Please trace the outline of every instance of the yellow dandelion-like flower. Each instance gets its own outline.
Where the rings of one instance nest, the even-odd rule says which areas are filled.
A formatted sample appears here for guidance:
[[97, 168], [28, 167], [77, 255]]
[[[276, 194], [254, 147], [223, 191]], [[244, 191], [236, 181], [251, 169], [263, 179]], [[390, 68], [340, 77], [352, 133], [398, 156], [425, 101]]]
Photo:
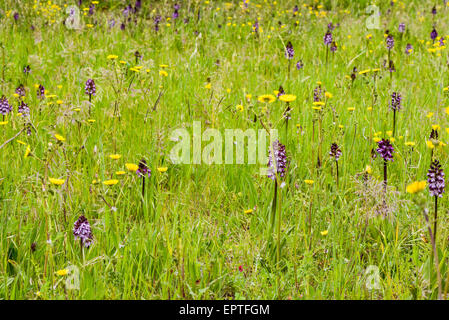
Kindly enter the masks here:
[[62, 135], [56, 134], [54, 136], [58, 141], [62, 142], [66, 141], [66, 140]]
[[126, 168], [130, 171], [133, 171], [134, 172], [138, 170], [138, 165], [136, 164], [131, 163], [127, 163], [125, 164]]
[[333, 97], [333, 94], [329, 92], [325, 92], [325, 97], [329, 99]]
[[425, 189], [427, 183], [424, 179], [423, 181], [416, 181], [410, 184], [406, 187], [406, 192], [412, 194], [422, 191]]
[[55, 102], [59, 105], [63, 104], [63, 100], [58, 100]]
[[428, 148], [433, 149], [435, 146], [433, 142], [429, 140], [425, 142], [427, 143], [426, 144]]
[[158, 167], [157, 170], [162, 173], [166, 172], [168, 169], [167, 167]]
[[93, 123], [97, 121], [94, 119], [89, 119], [87, 120], [89, 123]]
[[160, 70], [159, 73], [159, 75], [166, 77], [168, 76], [168, 73], [164, 70]]
[[433, 126], [432, 124], [432, 129], [435, 130], [440, 130], [441, 128], [438, 124], [434, 124]]
[[404, 143], [406, 144], [404, 145], [409, 146], [415, 146], [415, 142], [409, 141]]
[[250, 94], [246, 94], [245, 98], [246, 98], [247, 101], [250, 101], [252, 97], [252, 95]]
[[66, 276], [68, 273], [68, 269], [62, 269], [57, 271], [56, 270], [56, 274], [59, 276]]
[[50, 178], [49, 179], [50, 183], [54, 184], [55, 185], [60, 185], [64, 184], [65, 180], [64, 179]]
[[275, 101], [276, 99], [274, 95], [268, 94], [264, 94], [266, 95], [262, 95], [258, 97], [258, 101], [262, 103], [271, 103]]
[[8, 124], [8, 121], [2, 121], [1, 120], [0, 125], [4, 125]]
[[292, 102], [296, 100], [296, 96], [291, 94], [284, 94], [279, 97], [279, 101], [280, 100], [284, 102], [288, 102], [286, 103]]
[[127, 172], [123, 171], [116, 171], [115, 174], [118, 175], [123, 175]]
[[114, 160], [117, 160], [121, 158], [121, 155], [119, 154], [113, 154], [109, 155], [110, 158]]
[[24, 158], [26, 158], [30, 155], [31, 151], [30, 145], [27, 145], [26, 152], [25, 150]]
[[244, 109], [243, 105], [237, 105], [236, 108], [237, 111], [243, 112], [244, 110]]
[[313, 105], [316, 106], [321, 106], [325, 105], [325, 103], [321, 101], [316, 101], [318, 102], [313, 102]]
[[370, 174], [371, 176], [372, 172], [372, 167], [368, 165], [367, 165], [365, 169], [365, 173]]
[[355, 109], [355, 107], [348, 107], [347, 110], [350, 111], [354, 111]]
[[320, 232], [322, 236], [324, 236], [328, 235], [328, 230], [325, 230]]
[[109, 186], [117, 184], [120, 181], [116, 179], [110, 179], [112, 180], [107, 180], [103, 181], [103, 184]]
[[253, 209], [246, 209], [248, 210], [244, 210], [245, 215], [246, 214], [249, 214], [253, 212]]
[[110, 54], [112, 55], [108, 55], [107, 58], [107, 59], [112, 60], [114, 60], [118, 58], [118, 56], [116, 55]]
[[206, 89], [211, 89], [211, 83], [207, 83], [205, 86]]
[[429, 112], [426, 116], [427, 118], [431, 118], [432, 117], [434, 113], [433, 112]]
[[309, 180], [308, 179], [304, 180], [305, 183], [309, 185], [312, 185], [314, 182], [314, 180]]
[[319, 107], [315, 106], [313, 106], [312, 109], [317, 110], [321, 110], [321, 107], [317, 106]]

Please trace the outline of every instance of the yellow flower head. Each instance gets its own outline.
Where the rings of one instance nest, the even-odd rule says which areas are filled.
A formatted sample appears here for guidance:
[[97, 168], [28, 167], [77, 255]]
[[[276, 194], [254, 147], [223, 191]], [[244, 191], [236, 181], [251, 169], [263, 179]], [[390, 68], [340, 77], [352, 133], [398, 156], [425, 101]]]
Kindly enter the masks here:
[[127, 163], [125, 164], [126, 168], [130, 171], [133, 171], [134, 172], [138, 170], [138, 165], [131, 163]]
[[325, 230], [320, 232], [322, 236], [326, 236], [328, 234], [328, 230]]
[[56, 134], [54, 136], [58, 141], [63, 142], [66, 140], [62, 135]]
[[308, 179], [304, 180], [305, 183], [311, 185], [314, 183], [314, 180], [306, 180]]
[[121, 158], [121, 155], [119, 154], [111, 154], [109, 157], [114, 160], [117, 160]]
[[25, 158], [26, 158], [30, 155], [31, 151], [30, 145], [28, 145], [25, 152], [24, 157]]
[[244, 211], [245, 214], [249, 214], [253, 212], [253, 209], [248, 209]]
[[68, 269], [62, 269], [57, 271], [56, 270], [56, 274], [59, 276], [66, 276], [68, 273]]
[[296, 96], [291, 94], [284, 94], [279, 97], [279, 101], [280, 100], [284, 102], [292, 102], [296, 100]]
[[372, 170], [371, 166], [367, 165], [365, 169], [365, 173], [370, 174], [372, 174]]
[[406, 191], [411, 194], [413, 194], [421, 191], [425, 189], [427, 183], [424, 179], [423, 181], [417, 181], [410, 184], [406, 187]]
[[166, 77], [168, 76], [168, 73], [164, 70], [160, 70], [159, 73], [159, 75]]
[[64, 184], [65, 180], [63, 179], [49, 178], [50, 183], [54, 184], [55, 185], [60, 185]]
[[167, 171], [169, 169], [166, 167], [158, 167], [157, 170], [162, 173]]
[[103, 181], [103, 184], [108, 186], [117, 184], [119, 181], [116, 179], [113, 179], [109, 180]]
[[236, 108], [236, 110], [241, 112], [245, 110], [244, 109], [243, 105], [237, 105]]
[[258, 97], [258, 101], [262, 103], [271, 103], [275, 101], [276, 99], [274, 95], [268, 94], [264, 94], [266, 95], [262, 95]]

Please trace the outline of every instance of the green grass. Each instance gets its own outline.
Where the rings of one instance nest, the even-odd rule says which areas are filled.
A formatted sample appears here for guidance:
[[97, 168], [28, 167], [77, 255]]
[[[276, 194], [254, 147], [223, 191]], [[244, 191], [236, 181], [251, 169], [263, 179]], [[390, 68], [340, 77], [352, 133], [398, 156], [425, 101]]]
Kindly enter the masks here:
[[[430, 35], [434, 21], [441, 37], [449, 26], [445, 18], [449, 9], [438, 5], [436, 18], [431, 17], [432, 1], [397, 1], [388, 15], [389, 1], [379, 1], [381, 29], [365, 29], [367, 1], [322, 1], [326, 15], [318, 17], [299, 5], [300, 15], [293, 16], [294, 1], [250, 1], [249, 11], [244, 12], [239, 1], [229, 7], [222, 1], [182, 1], [179, 20], [167, 27], [165, 17], [172, 15], [174, 2], [160, 1], [148, 2], [122, 32], [120, 28], [124, 3], [100, 0], [93, 16], [82, 16], [82, 30], [69, 30], [62, 23], [67, 17], [62, 1], [52, 16], [47, 1], [33, 9], [34, 1], [6, 1], [0, 4], [0, 90], [15, 108], [0, 128], [0, 146], [23, 129], [27, 120], [17, 115], [17, 99], [13, 95], [17, 85], [24, 83], [33, 127], [31, 135], [24, 132], [0, 149], [0, 299], [437, 299], [438, 283], [423, 211], [426, 207], [433, 222], [433, 199], [425, 189], [418, 196], [406, 193], [408, 183], [425, 179], [432, 155], [426, 144], [433, 124], [440, 124], [439, 139], [448, 144], [448, 101], [447, 48], [432, 53]], [[201, 121], [202, 129], [263, 129], [261, 121], [253, 122], [254, 113], [266, 124], [278, 129], [289, 159], [289, 169], [279, 193], [281, 218], [280, 263], [276, 263], [277, 229], [269, 233], [274, 181], [259, 175], [259, 165], [184, 165], [170, 163], [169, 152], [175, 143], [169, 139], [173, 129], [186, 128], [191, 133], [193, 121]], [[401, 92], [403, 109], [397, 115], [394, 162], [388, 164], [387, 211], [383, 207], [383, 159], [371, 157], [375, 137], [384, 138], [392, 127], [393, 114], [388, 106], [393, 91]], [[448, 203], [445, 195], [439, 200], [438, 246], [443, 292], [448, 275]], [[287, 134], [281, 117], [285, 106], [280, 100], [266, 106], [256, 100], [259, 95], [271, 94], [281, 86], [295, 96]], [[72, 235], [73, 225], [80, 215], [86, 216], [92, 226], [94, 245], [84, 250]], [[125, 163], [138, 163], [144, 157], [152, 171], [143, 199], [140, 179], [125, 168]], [[339, 48], [326, 65], [323, 37], [330, 22], [341, 24], [332, 32]], [[75, 265], [80, 271], [80, 290], [66, 290], [64, 277], [55, 272]], [[392, 56], [397, 71], [391, 77], [383, 62], [388, 56], [383, 33], [388, 28], [396, 38]], [[312, 109], [313, 91], [318, 82], [332, 95], [320, 113]], [[368, 290], [365, 271], [371, 265], [379, 268], [380, 289]], [[335, 179], [335, 162], [327, 155], [333, 141], [341, 147], [339, 186]], [[87, 78], [95, 79], [97, 90], [91, 113], [84, 87]], [[283, 46], [291, 40], [295, 53], [289, 77]], [[318, 150], [318, 116], [322, 119], [322, 167], [316, 168]], [[435, 148], [434, 154], [447, 173], [447, 146]], [[53, 98], [37, 99], [35, 84], [42, 84]], [[375, 80], [373, 71], [349, 80], [354, 67], [360, 70], [379, 68]], [[153, 16], [162, 15], [159, 33], [154, 32]], [[251, 29], [257, 17], [263, 32], [256, 36]], [[160, 64], [167, 64], [168, 77], [159, 76]], [[49, 177], [66, 180], [62, 186], [51, 185]], [[363, 183], [367, 164], [373, 169], [368, 182]], [[396, 29], [404, 21], [407, 31], [402, 38]], [[101, 182], [117, 178], [120, 183], [108, 187]], [[409, 56], [404, 53], [407, 42], [415, 48]], [[134, 54], [137, 50], [144, 56], [136, 65]], [[26, 77], [21, 69], [29, 64], [32, 72]], [[294, 67], [300, 58], [305, 65], [301, 71]], [[143, 66], [138, 74], [128, 69], [137, 65]], [[110, 29], [107, 22], [114, 17], [117, 25]], [[60, 134], [67, 140], [59, 143], [53, 135]], [[26, 145], [30, 145], [31, 155], [25, 158]], [[108, 60], [107, 55], [118, 55], [118, 60]], [[117, 161], [110, 158], [110, 154], [121, 154]], [[158, 172], [158, 167], [168, 167], [167, 173]], [[245, 106], [242, 113], [235, 108], [238, 104]], [[313, 219], [309, 233], [308, 215]], [[204, 88], [210, 77], [211, 89]], [[413, 140], [414, 148], [404, 144]], [[315, 180], [311, 186], [303, 180]], [[244, 97], [253, 94], [249, 103]], [[18, 22], [12, 17], [18, 11]]]

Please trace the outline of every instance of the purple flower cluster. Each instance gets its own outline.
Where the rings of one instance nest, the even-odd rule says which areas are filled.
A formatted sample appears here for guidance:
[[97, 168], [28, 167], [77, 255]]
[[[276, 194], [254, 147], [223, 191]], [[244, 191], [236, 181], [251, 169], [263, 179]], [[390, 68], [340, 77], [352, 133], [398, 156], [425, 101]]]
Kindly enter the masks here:
[[87, 219], [86, 219], [82, 214], [74, 224], [73, 233], [75, 240], [79, 239], [81, 240], [81, 244], [85, 246], [85, 247], [89, 247], [92, 244], [93, 240], [93, 236], [90, 225]]
[[401, 33], [404, 33], [405, 31], [405, 25], [404, 23], [400, 23], [398, 27], [398, 31]]
[[433, 29], [430, 34], [430, 36], [433, 42], [438, 36], [438, 33], [435, 28], [434, 26]]
[[258, 33], [259, 29], [259, 23], [257, 19], [253, 25], [253, 29], [256, 34]]
[[29, 115], [30, 109], [28, 105], [22, 101], [21, 101], [19, 105], [18, 106], [18, 112], [22, 114], [22, 116], [25, 116]]
[[89, 79], [86, 81], [85, 88], [85, 94], [91, 96], [91, 95], [95, 96], [96, 92], [96, 88], [95, 83], [93, 79]]
[[273, 180], [277, 179], [276, 178], [276, 172], [280, 177], [284, 177], [287, 163], [287, 159], [285, 150], [285, 146], [281, 144], [278, 140], [277, 140], [273, 142], [273, 148], [276, 170], [274, 166], [271, 153], [271, 150], [269, 150], [268, 173], [268, 177]]
[[387, 139], [383, 139], [378, 142], [378, 147], [376, 150], [382, 158], [386, 161], [393, 161], [393, 157], [394, 149], [389, 140]]
[[31, 72], [31, 69], [29, 65], [25, 66], [23, 69], [23, 73], [27, 75], [28, 74]]
[[413, 51], [413, 47], [409, 42], [406, 46], [405, 54], [406, 53], [408, 55]]
[[429, 185], [429, 191], [431, 195], [437, 197], [441, 197], [444, 192], [445, 184], [444, 173], [438, 160], [434, 160], [431, 164], [430, 168], [427, 174], [427, 181]]
[[303, 64], [302, 60], [300, 60], [296, 63], [296, 67], [298, 71], [299, 70], [303, 68], [304, 64]]
[[318, 102], [322, 100], [322, 92], [321, 85], [317, 86], [314, 90], [313, 96], [313, 100], [314, 102]]
[[44, 86], [40, 84], [37, 90], [37, 96], [39, 99], [43, 99], [45, 95], [45, 90]]
[[341, 151], [339, 147], [336, 143], [332, 143], [329, 155], [334, 158], [335, 158], [335, 161], [338, 161], [341, 155]]
[[292, 43], [289, 41], [286, 46], [285, 51], [285, 57], [289, 60], [291, 60], [294, 56], [294, 51]]
[[282, 86], [280, 86], [278, 92], [277, 97], [279, 97], [286, 94], [285, 93], [285, 92]]
[[331, 31], [328, 30], [325, 35], [323, 39], [325, 45], [328, 46], [332, 43], [333, 39]]
[[0, 114], [2, 114], [4, 116], [8, 114], [12, 111], [12, 107], [9, 103], [6, 97], [4, 96], [3, 95], [0, 99]]
[[24, 97], [25, 95], [25, 88], [24, 88], [23, 84], [21, 84], [16, 88], [15, 93], [19, 95], [19, 97]]
[[401, 108], [401, 102], [402, 98], [400, 93], [396, 92], [393, 92], [391, 96], [390, 108], [395, 111], [399, 111]]
[[157, 15], [154, 19], [154, 29], [157, 33], [159, 30], [159, 25], [162, 20], [162, 17], [158, 15], [158, 17]]
[[148, 176], [149, 179], [151, 176], [151, 169], [149, 169], [145, 160], [146, 159], [141, 159], [143, 160], [140, 160], [137, 171], [136, 172], [139, 177], [143, 177]]
[[173, 19], [177, 19], [179, 17], [179, 13], [178, 10], [180, 9], [180, 5], [179, 4], [175, 4], [174, 7], [174, 11], [172, 17]]
[[331, 53], [332, 52], [336, 52], [337, 50], [337, 46], [335, 41], [332, 41], [330, 48]]
[[388, 50], [391, 50], [394, 46], [394, 39], [392, 35], [390, 33], [386, 38], [386, 45]]

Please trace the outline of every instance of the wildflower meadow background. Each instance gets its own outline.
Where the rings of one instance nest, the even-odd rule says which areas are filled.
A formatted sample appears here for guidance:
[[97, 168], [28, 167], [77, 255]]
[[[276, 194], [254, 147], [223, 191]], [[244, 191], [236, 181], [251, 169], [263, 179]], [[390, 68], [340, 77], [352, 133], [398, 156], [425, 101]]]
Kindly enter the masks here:
[[[448, 172], [449, 114], [449, 56], [447, 46], [449, 35], [449, 7], [445, 1], [323, 1], [257, 0], [235, 1], [31, 1], [5, 0], [0, 3], [0, 261], [0, 299], [446, 299], [449, 285], [448, 228], [448, 204], [444, 172]], [[259, 164], [175, 164], [168, 154], [177, 142], [170, 135], [176, 129], [192, 130], [192, 121], [200, 121], [203, 129], [279, 130], [267, 156], [270, 169], [268, 176], [259, 174]]]

